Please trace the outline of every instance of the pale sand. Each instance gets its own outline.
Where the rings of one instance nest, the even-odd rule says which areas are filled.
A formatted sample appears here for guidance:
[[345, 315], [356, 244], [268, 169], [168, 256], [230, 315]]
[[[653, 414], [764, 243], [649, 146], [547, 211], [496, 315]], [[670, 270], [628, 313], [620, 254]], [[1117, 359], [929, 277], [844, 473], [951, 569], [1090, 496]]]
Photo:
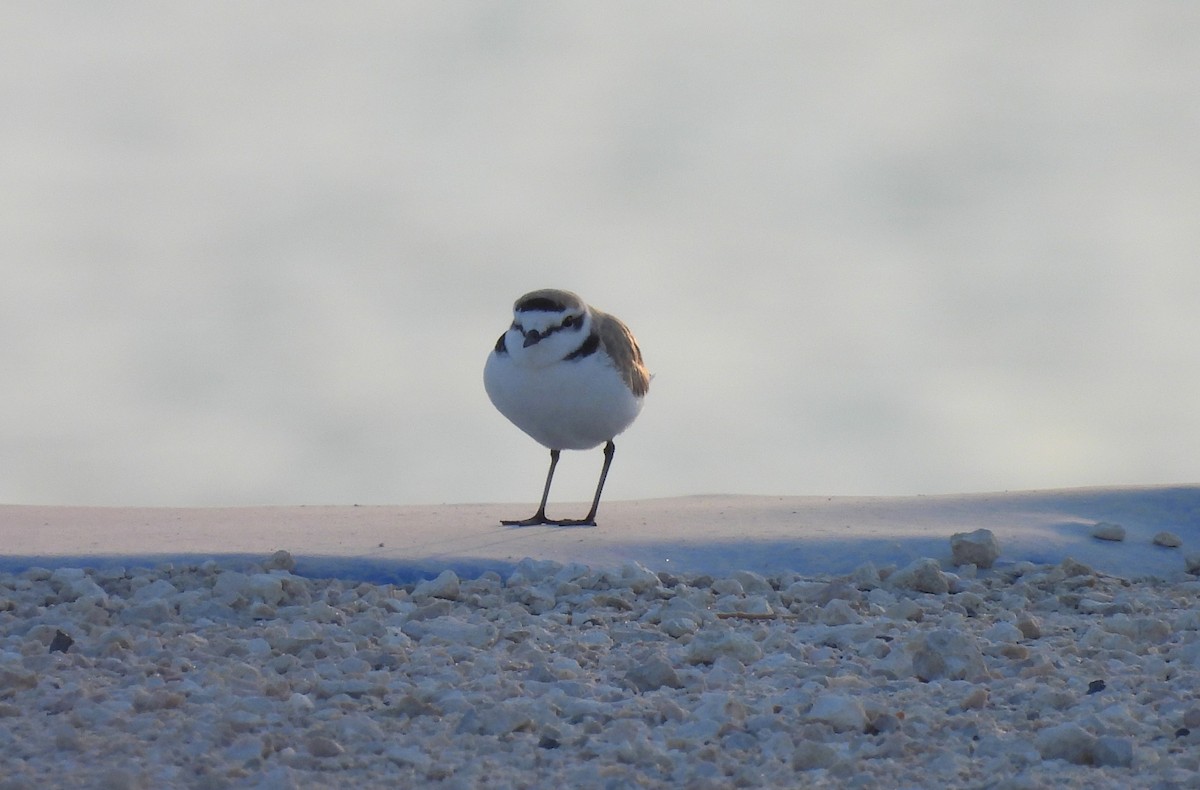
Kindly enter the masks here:
[[[713, 574], [743, 569], [761, 572], [845, 573], [870, 560], [878, 566], [901, 565], [920, 557], [949, 559], [949, 536], [983, 527], [993, 531], [1001, 544], [1000, 564], [1027, 561], [1055, 564], [1068, 556], [1104, 572], [1128, 576], [1173, 574], [1183, 570], [1183, 556], [1200, 546], [1200, 486], [1157, 486], [898, 498], [704, 496], [603, 503], [596, 528], [502, 527], [500, 518], [528, 515], [529, 504], [417, 506], [307, 506], [224, 508], [108, 508], [0, 505], [0, 563], [9, 569], [102, 557], [155, 560], [177, 557], [263, 556], [281, 548], [296, 556], [300, 572], [361, 574], [370, 569], [427, 575], [442, 568], [508, 567], [525, 557], [611, 568], [633, 560], [655, 570]], [[1128, 535], [1120, 544], [1092, 538], [1092, 527], [1102, 520], [1124, 525]], [[1164, 530], [1179, 534], [1184, 544], [1177, 550], [1152, 545], [1153, 535]], [[576, 516], [586, 507], [576, 504], [552, 504], [550, 515]]]

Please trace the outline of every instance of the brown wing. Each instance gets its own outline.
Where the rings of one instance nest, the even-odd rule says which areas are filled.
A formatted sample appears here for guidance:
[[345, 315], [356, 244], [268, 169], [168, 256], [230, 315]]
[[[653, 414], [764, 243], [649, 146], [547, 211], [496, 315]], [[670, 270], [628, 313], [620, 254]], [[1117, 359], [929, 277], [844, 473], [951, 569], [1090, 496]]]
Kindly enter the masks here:
[[625, 324], [615, 317], [591, 307], [594, 328], [607, 352], [613, 360], [632, 392], [637, 396], [643, 396], [647, 393], [651, 377], [644, 364], [640, 350], [632, 333]]

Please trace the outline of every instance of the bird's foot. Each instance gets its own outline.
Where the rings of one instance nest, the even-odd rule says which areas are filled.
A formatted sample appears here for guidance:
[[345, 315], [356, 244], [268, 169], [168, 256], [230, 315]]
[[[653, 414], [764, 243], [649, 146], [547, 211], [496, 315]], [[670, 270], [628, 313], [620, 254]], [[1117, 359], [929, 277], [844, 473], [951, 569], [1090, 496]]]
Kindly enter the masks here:
[[501, 524], [505, 526], [514, 526], [519, 527], [541, 525], [549, 524], [553, 523], [542, 514], [536, 514], [533, 516], [525, 519], [517, 520], [502, 520]]
[[552, 519], [548, 518], [543, 514], [540, 513], [526, 519], [516, 520], [502, 520], [501, 525], [519, 527], [542, 525], [549, 526], [596, 526], [595, 519]]
[[579, 526], [597, 526], [595, 519], [560, 519], [549, 522], [556, 526], [570, 527]]

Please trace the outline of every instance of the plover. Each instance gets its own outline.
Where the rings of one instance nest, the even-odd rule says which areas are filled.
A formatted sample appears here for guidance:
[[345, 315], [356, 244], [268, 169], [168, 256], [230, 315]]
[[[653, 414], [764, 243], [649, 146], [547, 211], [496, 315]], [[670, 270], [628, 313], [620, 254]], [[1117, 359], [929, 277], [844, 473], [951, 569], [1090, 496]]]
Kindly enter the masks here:
[[[640, 413], [651, 377], [644, 366], [638, 344], [628, 327], [617, 318], [587, 305], [578, 295], [564, 290], [546, 289], [529, 292], [514, 302], [514, 322], [499, 338], [483, 369], [485, 389], [494, 406], [521, 430], [550, 450], [550, 464], [539, 508], [531, 518], [501, 522], [507, 525], [593, 525], [615, 448], [613, 438], [627, 428]], [[583, 519], [548, 519], [545, 510], [560, 450], [586, 450], [604, 443], [604, 461], [590, 510]]]

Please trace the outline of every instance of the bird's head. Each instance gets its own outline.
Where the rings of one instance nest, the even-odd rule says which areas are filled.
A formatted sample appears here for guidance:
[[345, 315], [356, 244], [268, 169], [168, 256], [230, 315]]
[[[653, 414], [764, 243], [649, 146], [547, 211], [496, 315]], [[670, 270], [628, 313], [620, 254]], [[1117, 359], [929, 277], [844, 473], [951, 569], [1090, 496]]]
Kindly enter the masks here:
[[514, 303], [514, 320], [505, 337], [506, 346], [514, 361], [533, 366], [547, 365], [561, 360], [578, 348], [591, 332], [592, 320], [588, 307], [579, 296], [568, 291], [545, 289], [525, 294]]

